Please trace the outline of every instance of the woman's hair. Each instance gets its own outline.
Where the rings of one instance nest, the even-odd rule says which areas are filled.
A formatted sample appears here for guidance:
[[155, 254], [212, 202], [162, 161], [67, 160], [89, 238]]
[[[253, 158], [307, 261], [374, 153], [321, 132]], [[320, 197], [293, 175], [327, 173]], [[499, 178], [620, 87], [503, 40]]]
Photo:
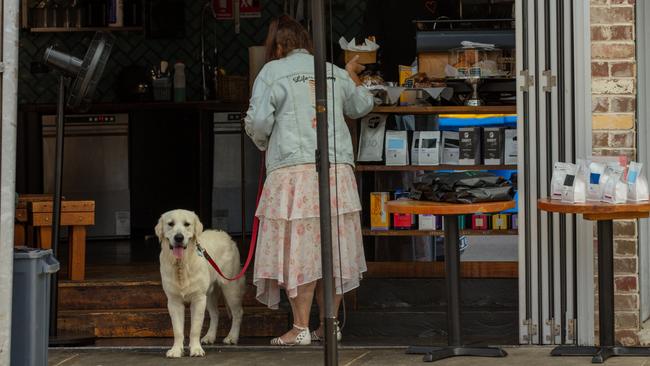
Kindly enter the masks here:
[[265, 44], [266, 48], [266, 62], [285, 57], [293, 50], [298, 49], [305, 49], [311, 53], [312, 51], [312, 43], [310, 35], [304, 27], [288, 15], [283, 15], [273, 19], [269, 26], [269, 29]]

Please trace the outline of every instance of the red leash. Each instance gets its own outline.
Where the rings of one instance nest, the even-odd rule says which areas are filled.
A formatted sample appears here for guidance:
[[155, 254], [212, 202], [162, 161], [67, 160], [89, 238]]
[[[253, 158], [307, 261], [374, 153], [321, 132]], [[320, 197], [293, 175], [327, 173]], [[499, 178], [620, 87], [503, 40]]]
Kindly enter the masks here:
[[[211, 257], [207, 251], [197, 242], [197, 247], [199, 254], [205, 258], [213, 268], [217, 271], [220, 276], [229, 281], [234, 281], [244, 276], [252, 260], [255, 251], [259, 226], [259, 220], [257, 216], [254, 216], [253, 223], [253, 229], [247, 259], [242, 269], [239, 274], [232, 278], [225, 276], [215, 261]], [[260, 166], [260, 174], [258, 182], [258, 189], [256, 201], [256, 208], [258, 207], [263, 188], [265, 172], [265, 155], [262, 155]]]

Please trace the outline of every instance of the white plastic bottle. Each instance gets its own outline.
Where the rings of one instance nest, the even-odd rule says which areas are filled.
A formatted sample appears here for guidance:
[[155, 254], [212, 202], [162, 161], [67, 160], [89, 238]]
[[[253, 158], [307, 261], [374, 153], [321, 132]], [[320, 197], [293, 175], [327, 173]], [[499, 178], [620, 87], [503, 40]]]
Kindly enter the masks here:
[[175, 63], [174, 70], [175, 68], [174, 77], [174, 102], [182, 102], [186, 101], [186, 88], [185, 69], [185, 65], [179, 61]]

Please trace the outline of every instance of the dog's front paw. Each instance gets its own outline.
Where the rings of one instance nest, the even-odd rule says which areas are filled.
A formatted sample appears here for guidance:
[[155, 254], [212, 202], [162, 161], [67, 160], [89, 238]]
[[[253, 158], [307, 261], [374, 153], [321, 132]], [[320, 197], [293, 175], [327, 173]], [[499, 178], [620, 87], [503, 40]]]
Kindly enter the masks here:
[[216, 335], [214, 335], [206, 334], [201, 340], [201, 344], [208, 344], [210, 345], [215, 343], [216, 339]]
[[172, 347], [171, 349], [167, 351], [166, 356], [168, 358], [181, 358], [183, 355], [183, 348], [181, 347]]
[[190, 357], [203, 357], [205, 356], [205, 352], [201, 346], [199, 345], [195, 346], [191, 346], [190, 349]]
[[223, 343], [229, 345], [236, 345], [238, 342], [238, 337], [235, 337], [231, 335], [228, 335], [225, 339], [224, 337]]

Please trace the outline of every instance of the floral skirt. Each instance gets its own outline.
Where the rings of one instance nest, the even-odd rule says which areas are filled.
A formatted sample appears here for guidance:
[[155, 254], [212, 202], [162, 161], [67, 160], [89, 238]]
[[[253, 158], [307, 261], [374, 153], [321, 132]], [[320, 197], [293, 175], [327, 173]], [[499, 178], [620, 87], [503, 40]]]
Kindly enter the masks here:
[[[322, 278], [318, 184], [318, 176], [313, 163], [276, 169], [267, 176], [256, 214], [260, 221], [255, 259], [254, 282], [257, 288], [256, 299], [273, 309], [277, 309], [280, 299], [280, 289], [284, 289], [291, 298], [297, 297], [297, 287]], [[334, 165], [330, 169], [330, 179], [332, 222], [332, 240], [335, 283], [337, 294], [341, 294], [358, 287], [363, 272], [367, 270], [363, 249], [363, 245], [359, 214], [361, 210], [354, 173], [349, 165], [339, 164], [336, 169], [338, 184], [335, 184]], [[338, 196], [336, 191], [338, 185]]]

